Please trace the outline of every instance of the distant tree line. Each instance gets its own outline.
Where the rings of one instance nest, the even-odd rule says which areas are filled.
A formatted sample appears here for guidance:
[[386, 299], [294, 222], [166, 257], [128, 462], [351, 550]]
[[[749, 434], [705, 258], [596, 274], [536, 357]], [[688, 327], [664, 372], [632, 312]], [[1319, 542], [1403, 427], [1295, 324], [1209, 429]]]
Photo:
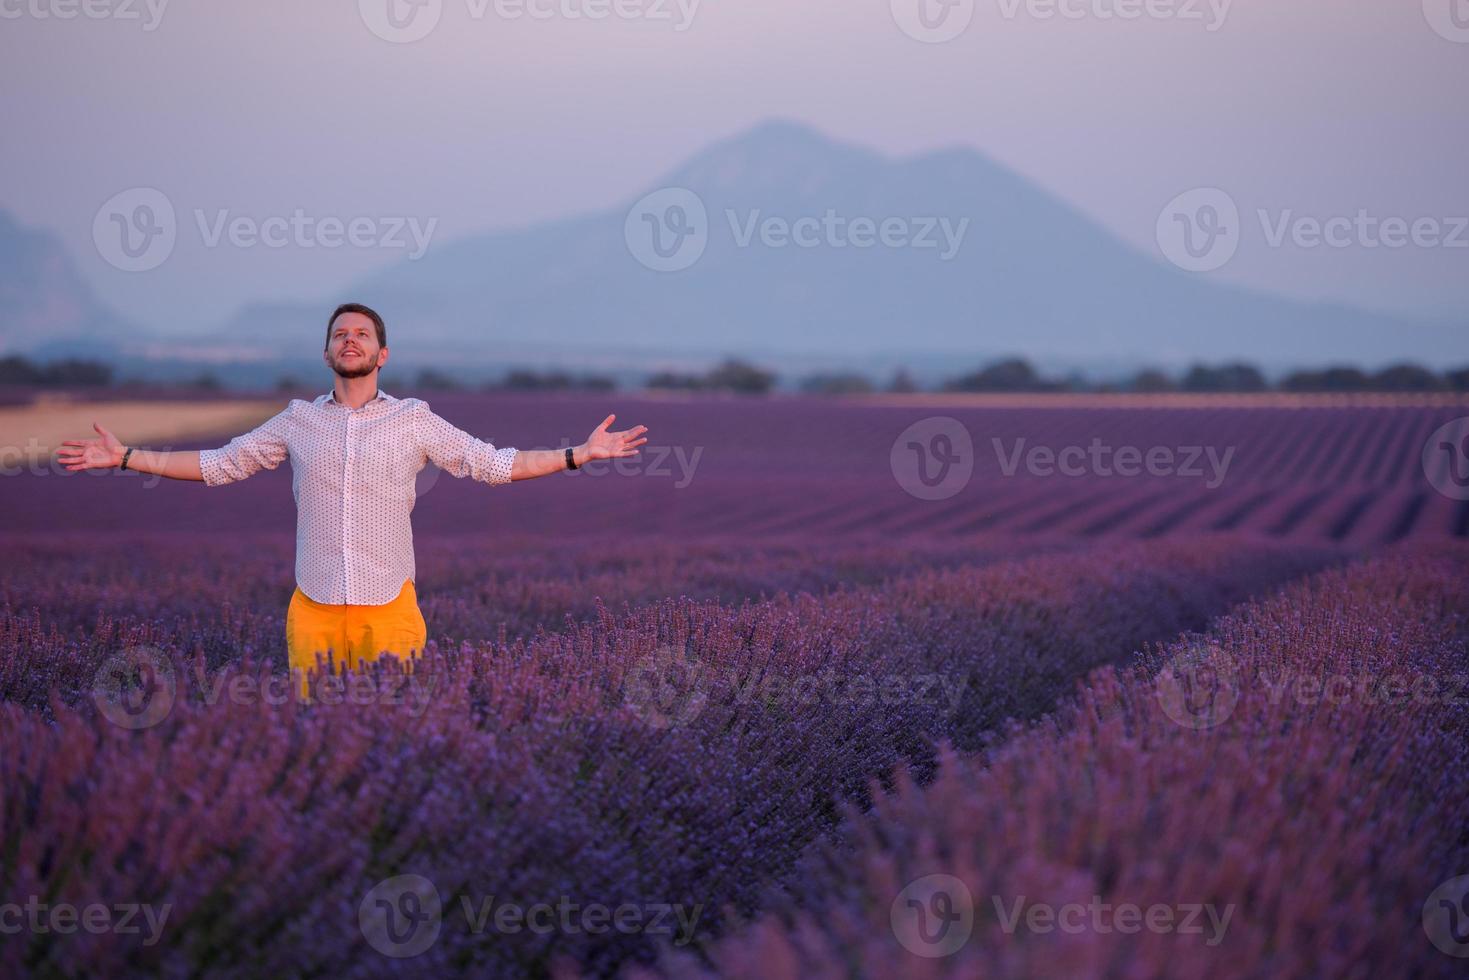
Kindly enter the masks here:
[[1304, 393], [1343, 392], [1408, 392], [1469, 391], [1469, 367], [1438, 373], [1416, 364], [1402, 363], [1369, 373], [1349, 365], [1291, 372], [1272, 384], [1258, 368], [1248, 363], [1196, 364], [1176, 376], [1157, 369], [1144, 369], [1122, 382], [1096, 383], [1074, 376], [1063, 379], [1042, 377], [1028, 362], [1017, 358], [1000, 361], [946, 382], [941, 390], [969, 392], [1161, 392], [1240, 393], [1276, 391]]
[[708, 371], [701, 373], [682, 373], [666, 371], [655, 373], [646, 381], [646, 387], [650, 389], [693, 391], [725, 391], [750, 394], [760, 394], [768, 392], [776, 384], [777, 374], [739, 359], [727, 358]]
[[22, 356], [8, 356], [0, 359], [0, 385], [21, 385], [47, 387], [105, 387], [113, 382], [113, 369], [110, 365], [83, 359], [68, 359], [45, 364], [36, 364]]
[[[1276, 391], [1297, 393], [1469, 391], [1469, 367], [1438, 373], [1416, 364], [1402, 363], [1371, 373], [1349, 365], [1291, 372], [1272, 383], [1256, 366], [1246, 363], [1196, 364], [1175, 375], [1154, 368], [1142, 369], [1123, 381], [1099, 382], [1074, 374], [1063, 377], [1046, 377], [1025, 359], [1011, 358], [997, 361], [940, 383], [939, 392], [1042, 393], [1046, 392], [1241, 393]], [[831, 373], [811, 375], [801, 381], [800, 390], [811, 394], [834, 395], [921, 391], [907, 370], [899, 370], [885, 386], [860, 373]]]
[[[573, 374], [561, 371], [540, 372], [521, 369], [508, 371], [502, 378], [481, 383], [477, 390], [486, 391], [610, 391], [617, 388], [615, 380], [609, 377], [592, 374]], [[414, 386], [424, 390], [447, 391], [474, 390], [474, 386], [437, 369], [427, 368], [418, 372]]]
[[[932, 390], [951, 392], [1042, 393], [1046, 392], [1229, 393], [1270, 392], [1320, 393], [1339, 392], [1469, 392], [1469, 366], [1439, 373], [1417, 364], [1401, 363], [1371, 373], [1347, 365], [1292, 372], [1273, 382], [1250, 363], [1196, 364], [1174, 375], [1155, 368], [1142, 369], [1122, 381], [1097, 382], [1078, 374], [1048, 378], [1025, 359], [1008, 357], [944, 381]], [[657, 371], [645, 379], [644, 387], [651, 390], [764, 394], [778, 386], [778, 373], [732, 356], [703, 372]], [[41, 365], [16, 355], [0, 358], [0, 384], [45, 387], [105, 387], [115, 384], [112, 365], [83, 359], [67, 359]], [[513, 369], [499, 378], [478, 385], [480, 391], [567, 391], [610, 392], [619, 388], [616, 379], [601, 374]], [[900, 368], [882, 383], [863, 373], [847, 371], [816, 373], [800, 378], [795, 385], [802, 393], [833, 396], [924, 391], [906, 368]], [[416, 374], [416, 388], [448, 392], [474, 388], [444, 371], [427, 367]], [[215, 374], [205, 373], [175, 386], [217, 391], [223, 386]], [[304, 386], [295, 376], [280, 377], [278, 390], [298, 390]]]
[[[0, 358], [0, 386], [22, 386], [46, 388], [101, 388], [133, 384], [156, 384], [126, 378], [117, 380], [113, 365], [97, 361], [73, 358], [44, 363], [36, 363], [23, 356], [12, 355]], [[224, 387], [217, 376], [209, 372], [204, 372], [191, 379], [172, 382], [172, 387], [217, 391]]]
[[1275, 390], [1289, 392], [1400, 392], [1469, 391], [1469, 367], [1438, 373], [1416, 364], [1402, 363], [1369, 373], [1355, 367], [1339, 366], [1316, 370], [1299, 370], [1286, 375], [1272, 386], [1266, 383], [1258, 370], [1247, 364], [1233, 364], [1220, 367], [1197, 365], [1189, 369], [1176, 384], [1179, 391], [1252, 391]]

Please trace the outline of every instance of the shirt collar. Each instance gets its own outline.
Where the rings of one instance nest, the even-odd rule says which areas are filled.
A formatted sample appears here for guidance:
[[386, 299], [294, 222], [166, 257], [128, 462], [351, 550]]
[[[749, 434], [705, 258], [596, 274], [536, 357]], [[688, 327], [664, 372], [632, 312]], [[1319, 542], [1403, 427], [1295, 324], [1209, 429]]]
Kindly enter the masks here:
[[[335, 398], [335, 388], [327, 393], [320, 396], [316, 399], [316, 404], [321, 405], [341, 405]], [[378, 388], [376, 395], [366, 403], [363, 407], [372, 404], [377, 401], [391, 402], [396, 400], [395, 398], [380, 388]]]

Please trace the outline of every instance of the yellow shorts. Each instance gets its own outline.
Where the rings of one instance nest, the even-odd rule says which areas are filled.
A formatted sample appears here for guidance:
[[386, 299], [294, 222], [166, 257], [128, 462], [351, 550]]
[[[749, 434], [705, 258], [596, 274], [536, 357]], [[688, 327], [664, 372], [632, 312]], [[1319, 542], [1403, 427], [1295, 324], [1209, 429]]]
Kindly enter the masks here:
[[422, 653], [427, 637], [426, 623], [418, 606], [414, 582], [408, 578], [396, 599], [381, 605], [330, 605], [315, 602], [297, 587], [289, 604], [286, 620], [288, 664], [293, 677], [297, 678], [303, 699], [308, 695], [306, 672], [316, 667], [319, 652], [324, 664], [329, 651], [337, 672], [345, 664], [350, 670], [375, 660], [384, 653], [391, 653], [406, 661], [411, 652]]

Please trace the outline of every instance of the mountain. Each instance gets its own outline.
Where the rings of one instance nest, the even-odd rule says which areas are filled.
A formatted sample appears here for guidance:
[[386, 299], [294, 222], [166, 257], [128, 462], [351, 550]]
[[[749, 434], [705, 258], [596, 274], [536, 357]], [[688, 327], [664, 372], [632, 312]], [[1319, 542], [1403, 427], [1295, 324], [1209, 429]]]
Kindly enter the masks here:
[[[1346, 360], [1371, 366], [1408, 358], [1439, 366], [1469, 361], [1469, 324], [1420, 320], [1303, 302], [1241, 288], [1180, 269], [1128, 245], [1085, 215], [974, 150], [952, 149], [900, 160], [838, 142], [800, 125], [776, 121], [712, 146], [647, 188], [692, 190], [707, 212], [705, 252], [689, 268], [658, 272], [639, 261], [628, 241], [650, 257], [633, 200], [594, 214], [434, 245], [417, 261], [403, 261], [311, 306], [275, 305], [245, 308], [233, 323], [274, 344], [302, 345], [337, 298], [372, 303], [419, 350], [462, 359], [492, 357], [512, 344], [596, 349], [677, 347], [770, 355], [799, 351], [858, 357], [881, 351], [949, 353], [968, 359], [1016, 353], [1051, 362], [1180, 364], [1193, 359], [1245, 358], [1270, 366]], [[904, 232], [925, 232], [925, 219], [944, 219], [963, 236], [950, 261], [939, 228], [931, 231], [938, 248], [856, 247], [850, 231], [826, 231], [828, 214], [839, 221], [905, 219]], [[765, 219], [815, 219], [820, 245], [808, 248], [740, 238]], [[656, 215], [678, 218], [662, 201]]]
[[4, 211], [0, 209], [0, 353], [7, 355], [20, 353], [44, 359], [63, 356], [99, 357], [112, 355], [134, 331], [132, 324], [103, 306], [77, 272], [70, 255], [55, 237], [41, 230], [23, 227]]

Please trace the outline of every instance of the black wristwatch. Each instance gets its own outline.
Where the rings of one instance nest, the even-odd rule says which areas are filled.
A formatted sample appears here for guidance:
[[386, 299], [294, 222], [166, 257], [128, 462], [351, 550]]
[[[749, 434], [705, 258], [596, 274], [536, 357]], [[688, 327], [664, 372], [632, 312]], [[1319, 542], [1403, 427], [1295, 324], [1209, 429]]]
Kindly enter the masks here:
[[568, 469], [573, 470], [578, 468], [574, 458], [574, 451], [572, 447], [566, 447], [565, 452], [565, 458]]
[[121, 463], [120, 471], [126, 471], [128, 468], [128, 461], [134, 450], [133, 447], [129, 447], [126, 451]]

